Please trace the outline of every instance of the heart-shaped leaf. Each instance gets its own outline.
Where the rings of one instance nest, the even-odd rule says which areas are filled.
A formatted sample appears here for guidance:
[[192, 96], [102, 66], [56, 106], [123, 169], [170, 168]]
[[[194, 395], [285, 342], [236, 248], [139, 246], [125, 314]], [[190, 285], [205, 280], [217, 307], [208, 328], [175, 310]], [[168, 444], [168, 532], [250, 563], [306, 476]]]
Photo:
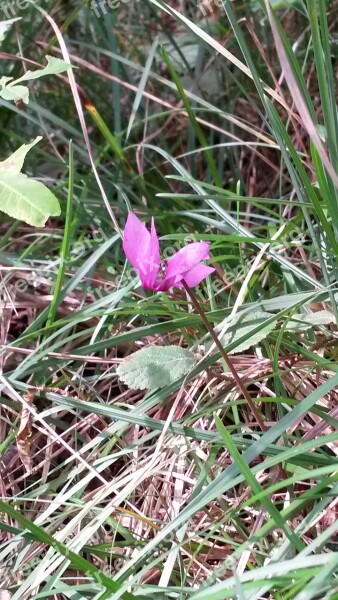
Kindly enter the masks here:
[[171, 384], [192, 369], [197, 359], [190, 350], [176, 346], [151, 346], [138, 351], [125, 359], [118, 367], [116, 371], [119, 376], [126, 385], [133, 389], [147, 389], [152, 390], [164, 387]]

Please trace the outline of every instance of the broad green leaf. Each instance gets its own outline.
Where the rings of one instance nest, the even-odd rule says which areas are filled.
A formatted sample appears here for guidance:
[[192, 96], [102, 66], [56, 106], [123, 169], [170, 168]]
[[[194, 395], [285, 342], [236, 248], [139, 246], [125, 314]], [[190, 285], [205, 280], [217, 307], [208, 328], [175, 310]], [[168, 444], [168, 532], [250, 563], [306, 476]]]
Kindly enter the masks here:
[[26, 104], [28, 104], [29, 98], [29, 91], [28, 87], [20, 85], [14, 85], [11, 87], [6, 87], [0, 90], [0, 95], [4, 100], [11, 101], [17, 101], [22, 100]]
[[21, 77], [14, 82], [15, 85], [20, 82], [33, 80], [48, 75], [52, 75], [64, 72], [73, 66], [60, 59], [48, 55], [46, 56], [47, 62], [47, 66], [41, 69], [38, 69], [34, 71], [29, 70]]
[[[264, 326], [265, 322], [273, 316], [272, 314], [261, 311], [237, 313], [233, 319], [221, 340], [222, 345], [226, 346], [247, 334], [248, 338], [231, 351], [230, 354], [242, 352], [262, 341], [276, 327], [276, 323], [274, 322]], [[262, 329], [251, 336], [249, 332], [261, 324], [262, 325]]]
[[295, 314], [292, 316], [292, 320], [289, 321], [286, 327], [287, 330], [306, 330], [316, 326], [327, 325], [335, 322], [335, 316], [330, 312], [326, 310], [322, 310], [308, 314]]
[[3, 21], [0, 22], [0, 44], [1, 44], [5, 36], [5, 35], [14, 22], [15, 22], [21, 19], [21, 17], [17, 17], [15, 18]]
[[56, 216], [60, 215], [60, 206], [58, 200], [54, 195], [43, 183], [29, 178], [22, 173], [12, 174], [4, 171], [0, 171], [0, 210], [4, 212], [15, 219], [22, 220], [31, 225], [37, 227], [41, 227], [45, 225], [47, 219], [51, 216]]
[[168, 386], [192, 369], [196, 361], [195, 357], [190, 350], [182, 348], [178, 346], [153, 346], [141, 350], [126, 358], [116, 371], [118, 375], [126, 385], [134, 389], [147, 389], [152, 390]]
[[42, 136], [37, 136], [34, 141], [29, 144], [24, 144], [19, 148], [9, 157], [4, 161], [0, 162], [0, 173], [4, 171], [13, 175], [20, 173], [22, 169], [25, 158], [30, 149], [39, 142], [42, 138]]

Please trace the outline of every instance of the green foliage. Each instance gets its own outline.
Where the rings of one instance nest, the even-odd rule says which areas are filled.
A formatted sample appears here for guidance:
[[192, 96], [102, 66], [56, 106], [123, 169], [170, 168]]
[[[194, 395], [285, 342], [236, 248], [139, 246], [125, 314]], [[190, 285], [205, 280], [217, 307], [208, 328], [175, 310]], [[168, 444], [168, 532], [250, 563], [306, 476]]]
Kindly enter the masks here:
[[[259, 2], [230, 1], [197, 3], [156, 0], [122, 2], [97, 17], [92, 2], [52, 0], [42, 6], [35, 2], [20, 11], [21, 20], [0, 25], [3, 83], [0, 101], [1, 158], [1, 195], [9, 214], [42, 225], [50, 214], [59, 215], [59, 204], [40, 187], [46, 183], [65, 206], [62, 217], [34, 230], [0, 213], [1, 311], [1, 507], [0, 587], [14, 599], [51, 597], [90, 600], [133, 598], [196, 600], [231, 598], [282, 600], [314, 600], [335, 596], [338, 571], [335, 504], [338, 491], [337, 458], [338, 428], [335, 394], [338, 385], [337, 346], [338, 298], [338, 196], [336, 185], [338, 134], [335, 69], [337, 14], [334, 4], [320, 0], [296, 2]], [[195, 290], [202, 310], [218, 335], [226, 328], [222, 343], [255, 408], [255, 412], [210, 341], [207, 327], [182, 288], [159, 294], [144, 291], [122, 252], [121, 235], [129, 208], [148, 224], [154, 215], [165, 260], [190, 241], [208, 240], [215, 273]], [[53, 73], [77, 66], [65, 77], [46, 77], [30, 85], [30, 103], [17, 106], [11, 99], [28, 99], [27, 81], [48, 73], [33, 66], [44, 64], [48, 51], [60, 57]], [[34, 147], [43, 132], [44, 142], [38, 153]]]
[[131, 388], [145, 390], [143, 389], [154, 390], [168, 386], [175, 382], [192, 369], [196, 361], [195, 356], [187, 349], [176, 346], [152, 346], [138, 351], [127, 358], [118, 367], [116, 371], [121, 380]]
[[[245, 336], [247, 339], [236, 345], [229, 353], [232, 354], [243, 352], [251, 347], [257, 347], [258, 344], [268, 336], [268, 334], [274, 330], [276, 326], [276, 322], [272, 321], [267, 324], [265, 323], [274, 315], [259, 310], [257, 311], [237, 313], [230, 321], [225, 334], [220, 338], [224, 347], [235, 343], [241, 338]], [[253, 334], [250, 333], [261, 325], [261, 328]], [[220, 328], [219, 326], [217, 330], [219, 333]]]
[[0, 44], [2, 43], [4, 39], [6, 34], [14, 23], [20, 19], [18, 16], [17, 18], [9, 19], [4, 21], [0, 21]]
[[61, 73], [71, 68], [71, 65], [57, 58], [46, 55], [47, 63], [48, 63], [46, 67], [33, 71], [29, 70], [22, 76], [15, 80], [11, 77], [1, 77], [0, 82], [0, 97], [9, 101], [18, 101], [22, 100], [27, 105], [29, 101], [29, 87], [20, 85], [22, 82], [34, 80], [49, 75]]
[[42, 183], [28, 178], [25, 174], [21, 173], [14, 176], [10, 173], [2, 171], [0, 174], [0, 210], [4, 212], [13, 218], [24, 221], [30, 225], [36, 227], [43, 227], [50, 216], [56, 216], [60, 215], [60, 206], [58, 201], [54, 194]]
[[33, 146], [43, 138], [37, 137], [32, 143], [23, 145], [4, 161], [0, 162], [0, 210], [4, 212], [15, 219], [22, 220], [32, 226], [39, 227], [43, 227], [50, 216], [59, 216], [61, 211], [59, 202], [56, 197], [43, 183], [29, 178], [21, 172], [26, 155]]
[[37, 136], [34, 141], [29, 144], [24, 144], [13, 153], [10, 157], [5, 160], [0, 162], [0, 172], [6, 173], [10, 175], [16, 175], [21, 172], [26, 156], [30, 150], [32, 148], [39, 142], [42, 140], [42, 136]]
[[[293, 8], [299, 8], [304, 9], [304, 0], [269, 0], [271, 7], [276, 10], [283, 10]], [[253, 10], [256, 10], [262, 7], [262, 0], [250, 0], [250, 4]]]
[[293, 314], [291, 320], [287, 324], [286, 329], [291, 330], [305, 330], [313, 328], [322, 325], [327, 325], [335, 323], [335, 319], [334, 315], [330, 312], [326, 310], [321, 310], [323, 311], [312, 312], [309, 314]]

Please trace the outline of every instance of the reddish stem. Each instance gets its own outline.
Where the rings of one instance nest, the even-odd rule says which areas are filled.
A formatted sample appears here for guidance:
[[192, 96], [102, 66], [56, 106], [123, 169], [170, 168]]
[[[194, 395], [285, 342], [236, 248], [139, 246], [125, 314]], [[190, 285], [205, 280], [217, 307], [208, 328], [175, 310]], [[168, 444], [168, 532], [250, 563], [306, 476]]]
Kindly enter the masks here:
[[266, 427], [249, 393], [237, 372], [229, 357], [225, 351], [220, 341], [211, 324], [208, 320], [199, 302], [195, 293], [186, 283], [183, 278], [182, 283], [193, 304], [200, 316], [203, 322], [215, 343], [221, 355], [232, 374], [239, 388], [247, 402], [259, 425], [262, 431], [266, 431]]

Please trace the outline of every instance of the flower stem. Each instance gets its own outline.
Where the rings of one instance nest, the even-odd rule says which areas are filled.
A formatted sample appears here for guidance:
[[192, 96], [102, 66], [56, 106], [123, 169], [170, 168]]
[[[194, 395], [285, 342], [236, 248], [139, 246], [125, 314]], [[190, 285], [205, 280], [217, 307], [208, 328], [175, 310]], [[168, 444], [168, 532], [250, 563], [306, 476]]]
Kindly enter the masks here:
[[183, 278], [182, 283], [194, 306], [211, 336], [221, 355], [232, 374], [239, 388], [247, 402], [259, 425], [262, 431], [266, 431], [266, 427], [249, 393], [237, 372], [228, 355], [225, 351], [220, 341], [211, 324], [207, 318], [199, 302], [195, 293], [186, 283]]

